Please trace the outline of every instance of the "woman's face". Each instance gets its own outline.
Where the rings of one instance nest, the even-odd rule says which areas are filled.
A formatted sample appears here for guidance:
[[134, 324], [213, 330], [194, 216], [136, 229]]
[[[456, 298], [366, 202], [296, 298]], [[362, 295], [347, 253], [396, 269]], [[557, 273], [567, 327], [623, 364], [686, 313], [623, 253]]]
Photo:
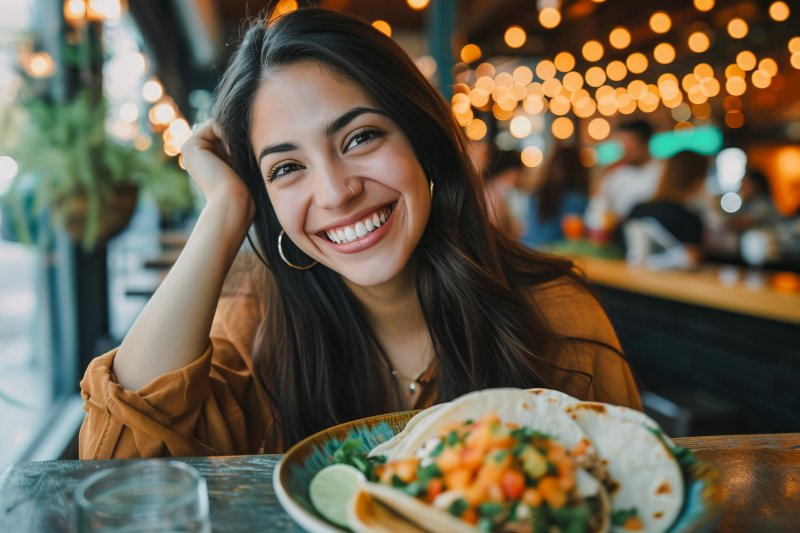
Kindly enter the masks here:
[[297, 246], [311, 258], [329, 267], [356, 285], [368, 287], [387, 283], [403, 272], [423, 233], [430, 211], [430, 195], [426, 177], [406, 136], [379, 108], [360, 86], [315, 63], [301, 62], [285, 68], [268, 78], [256, 94], [252, 113], [251, 141], [272, 205], [290, 243], [284, 238], [283, 247]]

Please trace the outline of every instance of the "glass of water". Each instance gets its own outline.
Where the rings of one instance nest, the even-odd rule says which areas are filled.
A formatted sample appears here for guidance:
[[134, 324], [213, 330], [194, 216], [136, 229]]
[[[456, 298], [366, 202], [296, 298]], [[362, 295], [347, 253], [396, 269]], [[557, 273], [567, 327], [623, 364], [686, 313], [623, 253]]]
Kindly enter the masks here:
[[76, 490], [75, 497], [77, 509], [77, 528], [79, 532], [165, 533], [170, 532], [193, 533], [210, 533], [209, 507], [206, 482], [196, 469], [182, 462], [167, 460], [148, 460], [101, 471], [84, 480]]

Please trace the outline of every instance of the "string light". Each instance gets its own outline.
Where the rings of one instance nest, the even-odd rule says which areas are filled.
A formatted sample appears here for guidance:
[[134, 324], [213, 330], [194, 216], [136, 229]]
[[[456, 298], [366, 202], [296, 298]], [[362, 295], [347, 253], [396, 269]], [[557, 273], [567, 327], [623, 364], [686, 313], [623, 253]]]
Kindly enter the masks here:
[[482, 52], [480, 48], [476, 45], [471, 43], [466, 45], [461, 49], [460, 56], [462, 61], [466, 63], [472, 63], [479, 60], [482, 56]]
[[674, 48], [671, 44], [667, 43], [660, 43], [655, 47], [654, 52], [654, 58], [658, 63], [663, 64], [668, 64], [674, 61], [676, 53]]
[[555, 137], [562, 140], [568, 139], [574, 132], [574, 123], [567, 117], [562, 116], [555, 119], [551, 126], [551, 130], [554, 136]]
[[688, 40], [688, 45], [691, 50], [696, 53], [700, 53], [704, 52], [708, 50], [710, 46], [710, 40], [707, 34], [701, 31], [698, 31], [691, 34]]
[[471, 120], [466, 127], [466, 133], [469, 139], [476, 141], [482, 140], [485, 136], [488, 130], [486, 123], [482, 119], [476, 118]]
[[521, 115], [513, 118], [511, 121], [509, 127], [510, 132], [515, 138], [522, 139], [528, 136], [532, 130], [532, 125], [530, 119], [525, 116]]
[[769, 14], [772, 19], [778, 22], [782, 22], [786, 20], [790, 15], [790, 11], [789, 7], [785, 2], [781, 1], [776, 1], [771, 4], [769, 8]]
[[585, 60], [590, 62], [594, 62], [598, 61], [602, 58], [604, 54], [604, 50], [602, 45], [599, 41], [593, 40], [589, 40], [583, 45], [582, 50], [582, 54]]
[[522, 27], [517, 25], [513, 25], [508, 28], [505, 32], [504, 38], [505, 42], [509, 47], [514, 48], [518, 48], [522, 47], [525, 43], [527, 39], [527, 35], [525, 31]]
[[543, 159], [543, 153], [538, 147], [530, 146], [523, 149], [521, 153], [521, 161], [526, 167], [533, 168], [538, 166], [542, 163]]
[[707, 12], [714, 8], [715, 2], [714, 0], [694, 0], [694, 5], [697, 10], [703, 12]]
[[554, 63], [548, 60], [542, 60], [537, 63], [536, 68], [536, 74], [541, 80], [545, 81], [554, 77], [556, 73], [556, 67]]
[[730, 36], [735, 39], [741, 39], [747, 36], [749, 29], [748, 25], [746, 21], [738, 17], [733, 19], [728, 23], [727, 30]]
[[561, 72], [568, 72], [572, 70], [575, 66], [575, 58], [571, 53], [567, 52], [561, 52], [556, 55], [554, 62], [557, 70]]
[[422, 10], [426, 8], [429, 4], [429, 0], [407, 0], [407, 2], [408, 6], [415, 10]]
[[515, 83], [518, 83], [526, 86], [532, 82], [533, 78], [533, 71], [528, 67], [523, 65], [514, 69], [512, 76]]
[[389, 23], [383, 20], [377, 20], [372, 23], [373, 27], [390, 38], [392, 35], [392, 29]]
[[608, 137], [610, 133], [610, 126], [607, 120], [603, 118], [599, 117], [592, 120], [589, 124], [587, 129], [590, 137], [595, 140], [598, 141], [602, 140]]
[[585, 79], [587, 84], [593, 87], [599, 87], [605, 83], [607, 77], [604, 69], [597, 66], [595, 66], [588, 69], [585, 75]]
[[756, 57], [754, 53], [748, 50], [746, 50], [739, 53], [736, 58], [736, 63], [742, 70], [747, 71], [753, 70], [756, 66]]
[[610, 32], [609, 37], [609, 41], [611, 45], [615, 48], [619, 49], [623, 49], [630, 45], [631, 40], [631, 36], [629, 31], [623, 27], [616, 27]]
[[662, 11], [657, 11], [650, 17], [649, 24], [651, 28], [655, 33], [662, 34], [668, 32], [670, 29], [672, 24], [671, 19], [668, 14]]
[[552, 7], [546, 7], [539, 12], [538, 18], [540, 23], [544, 28], [548, 29], [552, 29], [556, 27], [560, 24], [562, 17], [560, 11]]
[[628, 56], [626, 60], [626, 65], [628, 70], [632, 73], [637, 74], [641, 74], [647, 69], [648, 65], [648, 61], [645, 55], [638, 52], [636, 52]]

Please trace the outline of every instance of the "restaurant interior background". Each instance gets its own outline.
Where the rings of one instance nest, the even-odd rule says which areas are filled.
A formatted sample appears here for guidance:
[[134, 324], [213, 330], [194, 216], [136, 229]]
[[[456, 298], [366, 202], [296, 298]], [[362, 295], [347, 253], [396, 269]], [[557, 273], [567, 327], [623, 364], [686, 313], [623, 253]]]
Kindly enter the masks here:
[[[547, 248], [573, 257], [595, 283], [642, 388], [646, 407], [672, 435], [800, 431], [800, 46], [800, 6], [796, 2], [739, 0], [325, 0], [310, 3], [360, 16], [397, 41], [452, 104], [453, 113], [477, 147], [516, 153], [519, 179], [502, 189], [511, 211], [523, 219], [528, 197], [537, 193], [548, 158], [556, 146], [573, 146], [596, 184], [622, 155], [614, 129], [631, 118], [643, 118], [655, 128], [649, 151], [658, 160], [687, 149], [709, 156], [711, 164], [698, 205], [705, 225], [704, 260], [696, 269], [673, 271], [626, 267], [624, 252], [606, 239], [603, 216], [564, 220], [565, 237]], [[76, 457], [75, 436], [83, 414], [78, 382], [89, 360], [119, 342], [180, 251], [202, 202], [181, 169], [180, 150], [194, 123], [207, 118], [214, 88], [245, 18], [258, 14], [261, 2], [242, 0], [1, 0], [0, 5], [0, 427], [0, 470], [15, 461]], [[750, 201], [742, 190], [744, 176], [756, 168], [766, 175], [775, 216], [769, 223], [746, 227], [729, 223]], [[281, 1], [279, 9], [296, 9], [298, 1]]]

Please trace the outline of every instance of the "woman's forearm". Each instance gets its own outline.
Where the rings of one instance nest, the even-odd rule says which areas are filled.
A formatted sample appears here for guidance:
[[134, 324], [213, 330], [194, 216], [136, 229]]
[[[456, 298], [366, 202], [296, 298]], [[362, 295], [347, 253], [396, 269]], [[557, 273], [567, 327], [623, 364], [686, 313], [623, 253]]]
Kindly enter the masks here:
[[243, 208], [235, 202], [209, 202], [200, 215], [188, 242], [171, 270], [144, 309], [123, 341], [114, 360], [113, 369], [119, 384], [130, 390], [137, 390], [164, 373], [183, 367], [200, 357], [207, 347], [211, 325], [225, 277], [243, 241], [248, 229], [247, 218], [240, 215]]

